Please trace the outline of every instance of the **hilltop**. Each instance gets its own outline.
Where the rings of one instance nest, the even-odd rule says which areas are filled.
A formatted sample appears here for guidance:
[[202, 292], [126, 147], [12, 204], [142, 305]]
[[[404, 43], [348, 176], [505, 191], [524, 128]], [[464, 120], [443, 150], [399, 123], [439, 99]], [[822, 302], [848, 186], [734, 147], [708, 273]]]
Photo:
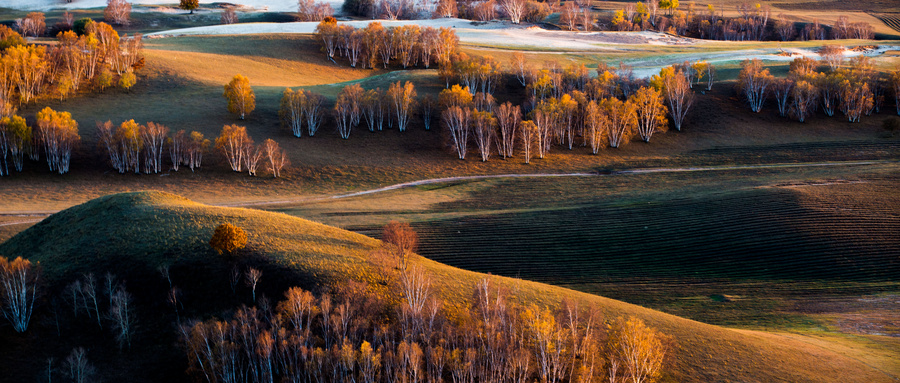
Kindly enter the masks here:
[[[380, 246], [379, 240], [283, 214], [246, 209], [207, 206], [173, 195], [154, 191], [109, 195], [57, 213], [0, 245], [0, 254], [26, 257], [41, 264], [51, 292], [58, 294], [67, 283], [87, 272], [117, 274], [134, 293], [144, 333], [132, 351], [126, 355], [109, 354], [110, 363], [121, 357], [147, 361], [135, 364], [114, 376], [184, 380], [184, 361], [165, 364], [169, 367], [146, 373], [139, 369], [185, 358], [173, 344], [174, 332], [152, 309], [163, 309], [150, 302], [165, 293], [165, 282], [156, 271], [159, 266], [170, 266], [175, 282], [185, 291], [187, 315], [202, 318], [219, 315], [229, 307], [227, 272], [235, 261], [214, 253], [207, 244], [215, 226], [225, 221], [244, 228], [250, 237], [246, 261], [264, 270], [260, 291], [277, 300], [286, 287], [296, 286], [322, 293], [348, 280], [359, 281], [380, 294], [392, 294], [382, 282], [381, 271], [369, 259]], [[635, 315], [675, 339], [673, 362], [667, 369], [667, 381], [814, 381], [877, 382], [895, 379], [889, 349], [881, 350], [878, 360], [861, 361], [866, 351], [807, 336], [730, 329], [700, 323], [606, 298], [524, 280], [491, 276], [494, 282], [511, 290], [516, 303], [555, 307], [563, 298], [600, 309], [606, 321], [619, 316]], [[469, 306], [474, 285], [487, 275], [454, 268], [415, 256], [412, 262], [425, 268], [432, 275], [434, 287], [451, 313]], [[14, 363], [43, 363], [52, 346], [21, 345], [22, 339], [6, 334], [0, 340], [18, 353], [8, 353], [0, 363], [0, 370], [9, 371]], [[53, 334], [52, 325], [45, 320], [35, 325], [30, 337]], [[35, 317], [49, 315], [46, 301]], [[18, 374], [37, 370], [17, 367]], [[159, 337], [147, 333], [159, 330]]]

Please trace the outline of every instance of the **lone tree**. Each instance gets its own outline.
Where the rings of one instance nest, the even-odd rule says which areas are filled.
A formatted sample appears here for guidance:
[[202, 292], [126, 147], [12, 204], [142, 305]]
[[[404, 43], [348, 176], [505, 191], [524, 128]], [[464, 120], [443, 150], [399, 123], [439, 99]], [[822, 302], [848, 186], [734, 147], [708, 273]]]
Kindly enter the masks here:
[[247, 236], [244, 230], [229, 223], [223, 223], [216, 228], [210, 241], [210, 246], [220, 254], [227, 254], [232, 255], [237, 250], [245, 248], [248, 241]]
[[239, 115], [241, 120], [244, 120], [246, 114], [251, 113], [255, 108], [255, 95], [249, 83], [249, 79], [239, 74], [237, 74], [224, 88], [224, 96], [228, 101], [227, 108], [229, 112]]
[[408, 223], [401, 223], [397, 221], [390, 221], [383, 229], [382, 240], [386, 243], [391, 245], [393, 253], [398, 258], [398, 268], [402, 271], [406, 270], [409, 255], [417, 250], [418, 242], [418, 237], [416, 232], [412, 229]]
[[189, 10], [191, 15], [192, 13], [193, 15], [195, 9], [199, 9], [199, 0], [180, 0], [180, 2], [179, 7], [184, 10]]

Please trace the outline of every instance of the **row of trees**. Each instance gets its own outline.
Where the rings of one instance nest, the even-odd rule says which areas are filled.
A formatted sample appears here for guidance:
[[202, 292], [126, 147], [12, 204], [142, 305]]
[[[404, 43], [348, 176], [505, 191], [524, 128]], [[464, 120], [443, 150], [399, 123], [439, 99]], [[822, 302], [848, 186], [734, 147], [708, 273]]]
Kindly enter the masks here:
[[[532, 0], [449, 0], [424, 1], [402, 0], [348, 0], [343, 3], [342, 10], [347, 14], [375, 19], [380, 18], [393, 20], [398, 19], [411, 19], [459, 17], [480, 21], [488, 21], [501, 17], [509, 18], [512, 22], [517, 24], [521, 21], [540, 22], [552, 13], [557, 4]], [[310, 0], [303, 0], [301, 4], [301, 13], [310, 7], [303, 5]]]
[[820, 108], [828, 116], [833, 116], [838, 109], [846, 116], [849, 122], [858, 122], [862, 116], [879, 112], [883, 106], [886, 93], [890, 90], [894, 91], [898, 114], [900, 114], [900, 68], [886, 74], [876, 70], [872, 59], [864, 56], [854, 57], [845, 65], [841, 55], [842, 47], [823, 47], [823, 60], [829, 65], [825, 71], [817, 71], [821, 63], [803, 56], [792, 61], [788, 75], [783, 78], [775, 78], [763, 65], [760, 60], [747, 60], [743, 62], [737, 87], [747, 101], [752, 111], [759, 112], [767, 100], [774, 98], [781, 116], [790, 116], [802, 122]]
[[7, 35], [4, 39], [9, 45], [0, 54], [0, 117], [12, 115], [17, 104], [26, 104], [42, 97], [65, 98], [87, 85], [101, 90], [116, 84], [123, 88], [130, 88], [137, 81], [133, 71], [143, 66], [141, 35], [120, 38], [117, 32], [108, 24], [90, 22], [85, 25], [85, 33], [80, 36], [71, 31], [59, 33], [57, 44], [50, 46], [27, 44], [14, 36], [15, 32], [0, 27], [0, 36]]
[[182, 338], [192, 374], [208, 382], [269, 382], [274, 381], [307, 382], [525, 382], [538, 381], [552, 383], [570, 381], [651, 382], [660, 377], [671, 339], [636, 318], [602, 318], [597, 309], [580, 307], [575, 301], [565, 301], [555, 308], [518, 304], [505, 288], [488, 278], [480, 280], [472, 290], [472, 308], [455, 312], [452, 321], [448, 309], [435, 294], [430, 275], [421, 267], [411, 266], [393, 279], [398, 296], [390, 299], [371, 293], [362, 285], [350, 282], [333, 293], [317, 296], [296, 286], [285, 292], [285, 299], [271, 309], [241, 308], [228, 320], [195, 321], [181, 326]]
[[338, 24], [334, 18], [327, 18], [317, 25], [316, 35], [321, 40], [327, 57], [334, 62], [335, 53], [347, 59], [352, 67], [360, 65], [364, 68], [373, 68], [380, 64], [386, 68], [393, 61], [405, 68], [421, 64], [427, 69], [433, 62], [442, 65], [448, 63], [452, 54], [457, 50], [458, 38], [452, 29], [446, 28], [421, 27], [414, 24], [385, 29], [379, 22], [370, 22], [366, 28], [358, 29], [346, 24]]

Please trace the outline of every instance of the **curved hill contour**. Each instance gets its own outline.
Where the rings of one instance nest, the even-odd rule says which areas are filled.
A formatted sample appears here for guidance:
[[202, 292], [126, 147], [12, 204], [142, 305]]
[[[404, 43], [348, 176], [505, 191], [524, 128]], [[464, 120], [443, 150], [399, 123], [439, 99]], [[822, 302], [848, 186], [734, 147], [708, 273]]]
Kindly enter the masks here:
[[[373, 289], [380, 289], [378, 270], [366, 259], [381, 243], [369, 237], [287, 215], [240, 208], [211, 207], [169, 194], [157, 192], [139, 192], [106, 196], [57, 213], [0, 245], [0, 255], [21, 256], [40, 262], [54, 292], [82, 273], [94, 270], [113, 270], [128, 278], [129, 287], [164, 264], [209, 284], [226, 283], [222, 271], [228, 267], [222, 257], [211, 250], [207, 243], [215, 227], [222, 222], [230, 222], [247, 230], [250, 251], [291, 284], [313, 289], [349, 279], [367, 283]], [[675, 339], [674, 359], [668, 369], [667, 380], [687, 382], [711, 382], [726, 381], [759, 382], [783, 381], [800, 382], [895, 382], [896, 372], [882, 371], [834, 347], [824, 347], [811, 337], [730, 329], [704, 324], [618, 301], [549, 285], [504, 277], [491, 277], [514, 292], [511, 297], [520, 303], [556, 306], [564, 297], [598, 307], [607, 319], [625, 315], [637, 316]], [[447, 310], [464, 309], [476, 282], [486, 275], [450, 267], [416, 256], [413, 262], [423, 265], [432, 275], [436, 289], [445, 301], [457, 305]], [[8, 362], [3, 362], [0, 368], [8, 367]]]

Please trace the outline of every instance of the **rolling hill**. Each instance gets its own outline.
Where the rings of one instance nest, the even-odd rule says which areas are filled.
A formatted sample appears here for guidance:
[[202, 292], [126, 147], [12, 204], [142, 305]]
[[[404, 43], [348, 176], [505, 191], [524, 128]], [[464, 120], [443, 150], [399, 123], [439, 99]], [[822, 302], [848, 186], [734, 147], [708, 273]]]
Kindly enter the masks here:
[[[57, 213], [0, 245], [0, 255], [26, 257], [41, 264], [50, 291], [57, 295], [68, 282], [87, 272], [117, 274], [134, 294], [144, 333], [130, 353], [102, 355], [100, 361], [114, 363], [124, 358], [143, 362], [119, 365], [109, 373], [113, 378], [185, 380], [183, 354], [174, 344], [174, 331], [162, 312], [165, 283], [156, 271], [159, 266], [170, 265], [174, 281], [186, 291], [186, 315], [202, 318], [220, 314], [234, 303], [228, 300], [228, 271], [235, 260], [217, 254], [206, 244], [216, 225], [228, 221], [248, 231], [249, 249], [242, 262], [252, 262], [265, 271], [260, 290], [271, 297], [279, 297], [286, 287], [296, 285], [319, 292], [349, 279], [366, 283], [371, 289], [386, 294], [392, 294], [380, 282], [381, 276], [368, 258], [381, 243], [369, 237], [282, 214], [247, 209], [212, 207], [159, 191], [108, 195]], [[555, 306], [565, 298], [599, 308], [607, 320], [631, 314], [675, 338], [673, 363], [669, 365], [665, 380], [705, 382], [720, 381], [764, 382], [773, 381], [812, 382], [885, 382], [897, 379], [896, 347], [887, 347], [876, 354], [818, 337], [730, 329], [700, 323], [610, 299], [530, 281], [494, 276], [496, 283], [509, 287], [516, 303]], [[33, 329], [23, 337], [12, 335], [10, 330], [3, 329], [0, 344], [10, 351], [0, 361], [0, 370], [16, 372], [2, 379], [33, 379], [35, 369], [21, 368], [23, 362], [39, 366], [55, 346], [33, 346], [27, 341], [55, 335], [51, 321], [36, 319]], [[413, 262], [421, 265], [432, 275], [437, 292], [449, 305], [444, 308], [451, 313], [465, 308], [475, 284], [487, 275], [454, 268], [416, 256]], [[50, 316], [49, 297], [36, 312], [36, 318]]]

